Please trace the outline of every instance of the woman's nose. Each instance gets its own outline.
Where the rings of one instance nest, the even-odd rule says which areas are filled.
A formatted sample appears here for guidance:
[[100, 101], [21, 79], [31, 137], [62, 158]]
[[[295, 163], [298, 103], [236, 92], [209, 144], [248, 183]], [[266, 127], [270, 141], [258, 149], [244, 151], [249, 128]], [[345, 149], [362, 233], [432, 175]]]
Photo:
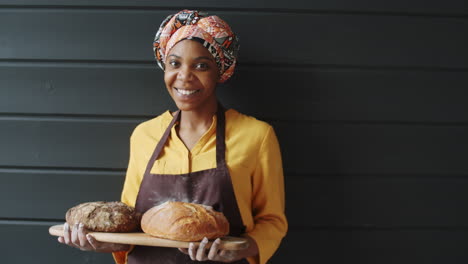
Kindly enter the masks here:
[[180, 67], [178, 73], [177, 77], [180, 81], [181, 80], [187, 81], [192, 79], [193, 75], [190, 68], [185, 66], [184, 67]]

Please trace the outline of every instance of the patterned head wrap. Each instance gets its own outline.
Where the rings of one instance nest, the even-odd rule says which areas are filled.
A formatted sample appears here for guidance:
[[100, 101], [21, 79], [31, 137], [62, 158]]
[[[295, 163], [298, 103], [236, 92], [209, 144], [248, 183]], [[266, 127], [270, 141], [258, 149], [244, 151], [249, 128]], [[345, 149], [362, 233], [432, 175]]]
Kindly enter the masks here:
[[227, 23], [217, 16], [209, 16], [205, 13], [191, 10], [184, 10], [169, 16], [164, 20], [155, 36], [153, 46], [155, 57], [160, 68], [164, 70], [164, 63], [167, 56], [172, 47], [180, 41], [186, 39], [191, 39], [199, 41], [213, 56], [219, 69], [220, 77], [220, 82], [224, 82], [232, 76], [236, 63], [237, 54], [239, 47], [238, 40]]

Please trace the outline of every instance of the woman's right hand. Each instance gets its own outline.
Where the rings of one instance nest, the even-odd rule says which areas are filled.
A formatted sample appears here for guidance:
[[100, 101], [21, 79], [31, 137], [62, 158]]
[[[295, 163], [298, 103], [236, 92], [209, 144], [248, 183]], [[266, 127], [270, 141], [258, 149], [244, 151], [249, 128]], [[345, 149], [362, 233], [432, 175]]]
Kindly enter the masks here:
[[84, 228], [83, 224], [77, 224], [71, 228], [66, 222], [64, 225], [64, 232], [63, 236], [59, 237], [58, 240], [60, 243], [68, 245], [79, 249], [83, 251], [107, 252], [107, 253], [119, 251], [127, 251], [130, 249], [130, 245], [119, 244], [113, 243], [99, 242]]

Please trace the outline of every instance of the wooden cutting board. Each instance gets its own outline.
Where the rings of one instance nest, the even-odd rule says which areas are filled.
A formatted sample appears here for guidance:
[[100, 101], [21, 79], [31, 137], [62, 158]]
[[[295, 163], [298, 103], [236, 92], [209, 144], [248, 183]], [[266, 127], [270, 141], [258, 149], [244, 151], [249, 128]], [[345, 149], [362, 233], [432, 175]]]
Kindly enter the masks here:
[[[144, 233], [118, 233], [96, 232], [88, 232], [95, 237], [95, 239], [101, 242], [106, 242], [124, 244], [147, 246], [165, 247], [180, 248], [188, 248], [190, 242], [179, 241], [157, 238]], [[227, 237], [229, 236], [221, 238], [220, 249], [233, 250], [241, 250], [247, 248], [249, 244], [247, 239], [238, 237]], [[63, 236], [63, 225], [54, 225], [49, 228], [49, 233], [54, 236]], [[199, 242], [195, 242], [193, 243], [199, 244]], [[211, 245], [212, 241], [208, 244]]]

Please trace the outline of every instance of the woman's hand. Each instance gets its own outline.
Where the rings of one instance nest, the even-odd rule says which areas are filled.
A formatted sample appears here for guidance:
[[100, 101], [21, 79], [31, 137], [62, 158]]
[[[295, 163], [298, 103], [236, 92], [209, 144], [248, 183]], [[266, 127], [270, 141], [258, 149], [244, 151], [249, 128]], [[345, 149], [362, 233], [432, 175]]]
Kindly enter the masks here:
[[214, 241], [210, 247], [207, 246], [208, 240], [206, 236], [200, 243], [198, 247], [195, 243], [190, 243], [188, 249], [183, 248], [179, 248], [180, 251], [190, 256], [193, 261], [205, 261], [209, 260], [228, 263], [243, 259], [247, 257], [254, 256], [258, 254], [258, 249], [256, 244], [254, 240], [249, 237], [246, 238], [249, 240], [249, 248], [242, 250], [224, 250], [219, 248], [221, 241], [219, 238]]
[[110, 243], [105, 243], [97, 241], [92, 235], [88, 234], [88, 231], [84, 228], [83, 224], [77, 224], [71, 228], [66, 222], [64, 225], [64, 232], [63, 236], [59, 237], [58, 240], [60, 243], [68, 245], [79, 249], [83, 251], [87, 251], [106, 252], [108, 253], [118, 251], [126, 251], [130, 249], [129, 245]]

